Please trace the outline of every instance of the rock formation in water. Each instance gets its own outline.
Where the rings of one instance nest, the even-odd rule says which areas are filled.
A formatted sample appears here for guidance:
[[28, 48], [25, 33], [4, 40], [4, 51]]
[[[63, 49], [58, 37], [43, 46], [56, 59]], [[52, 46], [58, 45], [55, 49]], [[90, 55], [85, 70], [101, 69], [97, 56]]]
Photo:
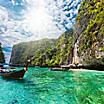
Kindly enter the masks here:
[[10, 62], [13, 64], [19, 64], [23, 63], [28, 59], [32, 58], [33, 59], [31, 64], [33, 65], [46, 66], [44, 65], [52, 66], [72, 63], [73, 57], [73, 55], [74, 45], [77, 41], [78, 55], [80, 58], [79, 62], [84, 64], [99, 65], [104, 65], [104, 1], [102, 0], [84, 0], [81, 5], [78, 16], [77, 16], [76, 20], [77, 22], [75, 26], [74, 30], [71, 29], [60, 36], [57, 40], [53, 40], [45, 39], [39, 41], [33, 42], [21, 43], [14, 46], [13, 49], [11, 58]]
[[73, 40], [73, 31], [71, 28], [70, 31], [68, 31], [63, 34], [57, 39], [56, 40], [50, 39], [43, 39], [38, 41], [30, 42], [20, 43], [14, 46], [13, 45], [12, 53], [10, 61], [11, 64], [24, 64], [26, 60], [33, 58], [32, 59], [31, 65], [46, 66], [51, 66], [63, 64], [68, 64], [69, 62], [69, 58], [71, 61], [72, 56], [71, 52]]
[[44, 54], [45, 50], [49, 48], [53, 48], [54, 46], [54, 44], [56, 40], [54, 39], [42, 39], [42, 40], [27, 42], [25, 42], [14, 45], [12, 51], [10, 62], [12, 64], [24, 64], [27, 60], [32, 58], [33, 57], [38, 58], [36, 57], [40, 58], [40, 54]]
[[43, 54], [41, 54], [41, 53], [33, 58], [34, 60], [32, 62], [33, 65], [46, 66], [55, 66], [63, 64], [68, 64], [72, 57], [70, 56], [72, 55], [71, 52], [73, 40], [73, 31], [71, 28], [71, 30], [66, 32], [59, 37], [55, 43], [55, 46], [53, 48], [49, 48], [43, 52], [45, 53]]
[[5, 63], [5, 60], [4, 55], [2, 50], [1, 43], [0, 44], [0, 63]]

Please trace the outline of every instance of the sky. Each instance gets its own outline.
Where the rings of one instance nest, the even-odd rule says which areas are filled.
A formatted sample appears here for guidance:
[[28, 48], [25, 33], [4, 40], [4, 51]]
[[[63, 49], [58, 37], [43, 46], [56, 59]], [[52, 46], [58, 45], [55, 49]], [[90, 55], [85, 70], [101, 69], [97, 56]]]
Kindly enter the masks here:
[[5, 55], [6, 61], [8, 63], [10, 59], [12, 49], [13, 45], [19, 43], [19, 42], [32, 41], [44, 38], [57, 38], [64, 32], [70, 29], [75, 23], [75, 19], [78, 13], [78, 10], [80, 7], [81, 0], [0, 0], [0, 43], [2, 43], [3, 51]]

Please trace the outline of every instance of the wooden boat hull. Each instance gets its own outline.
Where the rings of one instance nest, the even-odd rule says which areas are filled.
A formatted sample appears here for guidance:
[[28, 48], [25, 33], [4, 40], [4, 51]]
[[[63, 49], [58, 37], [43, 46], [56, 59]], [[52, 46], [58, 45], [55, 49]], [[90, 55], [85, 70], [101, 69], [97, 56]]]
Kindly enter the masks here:
[[7, 78], [20, 79], [22, 79], [23, 78], [26, 71], [24, 69], [22, 70], [10, 72], [2, 72], [1, 71], [0, 76]]

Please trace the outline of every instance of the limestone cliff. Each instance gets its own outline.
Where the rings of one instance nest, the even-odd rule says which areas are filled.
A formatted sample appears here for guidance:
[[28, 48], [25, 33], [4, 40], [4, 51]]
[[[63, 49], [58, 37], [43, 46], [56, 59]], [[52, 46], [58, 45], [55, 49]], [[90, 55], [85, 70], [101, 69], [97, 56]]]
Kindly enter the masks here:
[[104, 0], [84, 0], [81, 5], [77, 19], [77, 28], [78, 32], [77, 30], [79, 37], [78, 39], [79, 43], [79, 48], [78, 52], [82, 63], [88, 63], [92, 62], [92, 63], [97, 61], [97, 63], [99, 59], [100, 60], [99, 63], [102, 59], [103, 60], [102, 64], [104, 64], [104, 59], [103, 61], [104, 55]]
[[44, 54], [44, 51], [49, 48], [53, 48], [54, 46], [54, 44], [56, 40], [54, 39], [42, 39], [42, 40], [27, 42], [25, 42], [14, 45], [12, 51], [10, 62], [12, 64], [24, 64], [27, 60], [32, 58], [33, 57], [38, 57], [39, 59], [40, 55], [40, 54]]

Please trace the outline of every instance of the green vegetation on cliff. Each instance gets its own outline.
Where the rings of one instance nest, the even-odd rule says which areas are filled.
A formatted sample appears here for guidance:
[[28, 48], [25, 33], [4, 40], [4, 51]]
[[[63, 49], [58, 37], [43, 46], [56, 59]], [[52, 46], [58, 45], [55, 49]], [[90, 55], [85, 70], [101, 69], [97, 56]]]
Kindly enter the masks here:
[[1, 43], [0, 44], [0, 63], [5, 63], [4, 55], [2, 50]]
[[54, 48], [49, 48], [46, 50], [45, 50], [43, 54], [41, 53], [37, 53], [40, 55], [38, 55], [33, 58], [34, 60], [32, 62], [33, 65], [37, 65], [42, 66], [46, 65], [49, 66], [54, 66], [62, 64], [68, 64], [68, 63], [71, 58], [70, 54], [71, 52], [73, 40], [73, 31], [71, 28], [71, 30], [66, 32], [59, 37], [56, 42]]
[[15, 64], [24, 64], [25, 61], [26, 63], [26, 60], [31, 59], [32, 59], [31, 65], [46, 66], [46, 65], [50, 66], [64, 64], [68, 64], [69, 59], [71, 58], [70, 54], [73, 41], [73, 30], [71, 29], [70, 31], [66, 32], [59, 37], [59, 38], [55, 40], [51, 39], [43, 39], [38, 41], [28, 42], [20, 43], [14, 46], [13, 47], [12, 53], [10, 61], [10, 63]]
[[73, 47], [75, 42], [77, 42], [78, 48], [78, 55], [80, 58], [80, 62], [82, 63], [86, 63], [92, 65], [96, 65], [101, 66], [99, 65], [104, 65], [104, 0], [84, 0], [81, 5], [78, 16], [77, 15], [76, 21], [77, 21], [76, 25], [75, 30], [70, 29], [70, 31], [68, 31], [62, 34], [57, 40], [45, 39], [33, 42], [21, 43], [14, 46], [13, 49], [11, 58], [10, 62], [13, 64], [22, 64], [28, 59], [33, 59], [31, 63], [32, 65], [45, 66], [45, 65], [49, 66], [53, 66], [58, 65], [67, 64], [72, 61], [73, 53]]
[[86, 62], [94, 60], [94, 61], [103, 58], [104, 54], [104, 0], [84, 0], [82, 3], [81, 8], [80, 6], [79, 14], [77, 18], [77, 22], [79, 27], [78, 28], [82, 31], [79, 31], [80, 36], [79, 43], [79, 56], [84, 60], [82, 61], [86, 61]]
[[26, 42], [20, 43], [13, 46], [12, 53], [10, 61], [10, 63], [15, 64], [24, 64], [27, 60], [32, 58], [33, 57], [40, 57], [40, 54], [43, 54], [45, 50], [47, 50], [49, 48], [53, 48], [54, 46], [54, 44], [56, 40], [52, 39], [44, 39], [36, 41]]

